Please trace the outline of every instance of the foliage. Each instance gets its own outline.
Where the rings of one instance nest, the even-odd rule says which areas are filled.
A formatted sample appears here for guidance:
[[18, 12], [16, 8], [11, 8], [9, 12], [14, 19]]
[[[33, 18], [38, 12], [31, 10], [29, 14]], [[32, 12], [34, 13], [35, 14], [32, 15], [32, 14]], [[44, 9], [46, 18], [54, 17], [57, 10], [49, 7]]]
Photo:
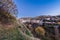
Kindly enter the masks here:
[[26, 34], [30, 36], [31, 36], [31, 33], [27, 30], [26, 29]]
[[57, 22], [57, 24], [60, 24], [60, 22]]
[[[0, 22], [5, 24], [11, 22], [9, 23], [13, 22], [12, 23], [17, 19], [14, 17], [16, 17], [17, 11], [16, 8], [14, 4], [11, 0], [10, 1], [8, 0], [0, 0], [0, 20], [1, 18]], [[14, 11], [15, 9], [16, 11]], [[12, 6], [13, 6], [13, 7], [12, 8]], [[15, 16], [14, 16], [14, 15], [15, 15]]]
[[29, 36], [33, 36], [32, 35], [30, 31], [26, 26], [27, 25], [21, 24], [21, 26], [19, 27], [22, 32]]
[[4, 28], [5, 27], [0, 26], [0, 40], [33, 40], [33, 38], [30, 38], [33, 36], [30, 36], [28, 31], [27, 30], [28, 34], [27, 32], [26, 34], [21, 31], [23, 30], [18, 30], [18, 27], [12, 27], [8, 29]]
[[[16, 21], [16, 12], [17, 11], [15, 6], [11, 0], [0, 0], [0, 22], [1, 24], [0, 24], [0, 40], [38, 40], [38, 39], [36, 39], [31, 34], [30, 31], [25, 26], [21, 26], [22, 28], [19, 28], [20, 30], [18, 30], [18, 25], [17, 25], [17, 21]], [[13, 26], [10, 27], [7, 29], [7, 28], [6, 29], [4, 25], [6, 25], [8, 27], [8, 25], [10, 26], [9, 24], [12, 24]], [[16, 26], [15, 25], [13, 25], [14, 22], [16, 24]], [[13, 27], [13, 26], [15, 26]], [[15, 22], [16, 22], [16, 23]], [[1, 25], [2, 25], [2, 26]], [[16, 27], [17, 26], [17, 27]]]
[[4, 10], [12, 15], [16, 15], [15, 16], [17, 15], [17, 9], [15, 4], [13, 4], [15, 3], [11, 1], [13, 0], [0, 0], [0, 9], [4, 9]]
[[37, 27], [35, 30], [38, 35], [45, 35], [45, 30], [41, 27]]
[[18, 40], [19, 39], [18, 35], [19, 37], [19, 33], [17, 29], [18, 28], [12, 28], [6, 29], [0, 26], [0, 40]]

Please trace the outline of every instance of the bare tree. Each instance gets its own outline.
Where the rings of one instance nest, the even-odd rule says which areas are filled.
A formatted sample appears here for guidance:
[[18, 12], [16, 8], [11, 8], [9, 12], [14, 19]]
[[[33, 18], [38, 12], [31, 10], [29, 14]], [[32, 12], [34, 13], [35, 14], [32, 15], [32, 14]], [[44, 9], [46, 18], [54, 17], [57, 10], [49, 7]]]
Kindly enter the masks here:
[[0, 8], [4, 8], [3, 9], [11, 14], [16, 16], [17, 12], [16, 5], [11, 1], [13, 0], [0, 0]]
[[[12, 20], [10, 19], [12, 19], [17, 16], [17, 9], [15, 4], [13, 4], [15, 3], [11, 1], [13, 0], [0, 0], [0, 20], [1, 18], [0, 22], [1, 21], [6, 22], [7, 20], [7, 22]], [[3, 20], [4, 20], [5, 21], [3, 21]]]

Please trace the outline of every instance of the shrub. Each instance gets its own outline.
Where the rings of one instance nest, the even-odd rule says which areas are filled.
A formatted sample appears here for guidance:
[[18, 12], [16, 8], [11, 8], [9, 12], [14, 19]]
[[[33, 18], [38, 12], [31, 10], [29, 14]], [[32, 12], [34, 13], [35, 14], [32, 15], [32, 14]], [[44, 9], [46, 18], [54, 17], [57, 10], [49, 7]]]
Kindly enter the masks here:
[[6, 29], [0, 26], [0, 40], [18, 40], [19, 38], [19, 33], [17, 29], [18, 28], [14, 28]]
[[41, 27], [37, 27], [35, 30], [35, 32], [39, 35], [45, 35], [45, 30]]

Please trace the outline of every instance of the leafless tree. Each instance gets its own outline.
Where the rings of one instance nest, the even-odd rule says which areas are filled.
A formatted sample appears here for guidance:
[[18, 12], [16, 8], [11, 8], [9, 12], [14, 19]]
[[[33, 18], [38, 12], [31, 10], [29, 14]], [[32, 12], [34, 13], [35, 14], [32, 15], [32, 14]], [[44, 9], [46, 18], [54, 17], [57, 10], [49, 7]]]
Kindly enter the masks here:
[[[8, 22], [11, 18], [12, 19], [17, 16], [17, 12], [18, 14], [16, 6], [12, 0], [0, 0], [0, 18], [1, 20], [0, 21], [7, 22], [6, 21]], [[5, 21], [3, 21], [3, 20], [4, 20]]]
[[17, 12], [16, 5], [11, 1], [13, 0], [0, 0], [0, 8], [2, 9], [3, 7], [3, 9], [11, 14], [16, 16]]

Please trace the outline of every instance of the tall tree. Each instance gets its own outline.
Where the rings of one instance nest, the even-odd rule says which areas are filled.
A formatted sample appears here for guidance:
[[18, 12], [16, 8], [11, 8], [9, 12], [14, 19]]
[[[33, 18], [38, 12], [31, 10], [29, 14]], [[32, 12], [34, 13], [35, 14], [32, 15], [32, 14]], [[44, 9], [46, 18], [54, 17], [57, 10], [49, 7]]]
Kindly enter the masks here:
[[13, 0], [0, 0], [0, 17], [1, 21], [0, 19], [1, 22], [6, 22], [4, 23], [11, 21], [13, 18], [14, 20], [17, 15], [17, 9], [15, 4], [13, 4], [15, 3], [11, 1]]

